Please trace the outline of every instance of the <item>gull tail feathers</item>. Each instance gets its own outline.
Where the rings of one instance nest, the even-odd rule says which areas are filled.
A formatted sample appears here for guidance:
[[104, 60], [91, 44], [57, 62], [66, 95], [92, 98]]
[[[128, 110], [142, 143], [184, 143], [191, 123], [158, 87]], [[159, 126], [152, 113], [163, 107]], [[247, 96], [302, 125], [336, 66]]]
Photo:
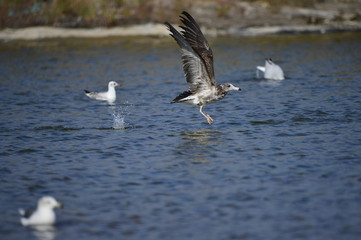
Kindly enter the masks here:
[[263, 66], [257, 66], [257, 70], [264, 72], [265, 72], [265, 67]]
[[182, 102], [182, 98], [183, 99], [191, 95], [192, 93], [192, 92], [188, 90], [189, 91], [186, 91], [180, 94], [174, 99], [173, 99], [171, 103], [175, 103]]

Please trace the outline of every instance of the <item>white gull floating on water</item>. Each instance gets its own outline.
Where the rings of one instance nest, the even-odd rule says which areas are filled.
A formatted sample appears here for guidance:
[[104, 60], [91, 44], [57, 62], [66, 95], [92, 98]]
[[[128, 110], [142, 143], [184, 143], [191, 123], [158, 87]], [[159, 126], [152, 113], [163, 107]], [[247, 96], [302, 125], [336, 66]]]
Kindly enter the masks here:
[[93, 92], [86, 90], [84, 90], [85, 93], [89, 98], [97, 100], [108, 101], [109, 104], [113, 103], [116, 99], [116, 94], [115, 87], [119, 86], [121, 85], [114, 81], [110, 81], [108, 84], [108, 91], [106, 92]]
[[39, 199], [37, 208], [34, 210], [28, 210], [26, 211], [22, 209], [18, 209], [21, 216], [21, 222], [23, 226], [36, 225], [50, 225], [54, 224], [56, 220], [56, 216], [54, 210], [55, 207], [61, 208], [63, 207], [61, 203], [57, 202], [53, 197], [49, 196], [46, 196]]
[[264, 78], [270, 80], [284, 80], [284, 74], [282, 68], [278, 65], [273, 62], [271, 58], [266, 58], [265, 61], [265, 66], [257, 66], [257, 78], [258, 76], [258, 71], [262, 71], [264, 74]]
[[171, 33], [170, 35], [176, 40], [181, 49], [181, 53], [184, 73], [185, 73], [186, 80], [190, 85], [189, 90], [182, 93], [175, 98], [171, 103], [177, 103], [182, 102], [201, 107], [200, 108], [200, 112], [207, 120], [209, 124], [213, 124], [213, 119], [203, 111], [203, 107], [209, 104], [217, 101], [223, 98], [229, 91], [234, 90], [240, 91], [240, 87], [236, 87], [229, 83], [221, 84], [217, 84], [215, 79], [213, 63], [213, 53], [207, 41], [196, 22], [190, 14], [185, 11], [181, 13], [185, 16], [180, 16], [181, 22], [185, 25], [180, 27], [184, 30], [179, 33], [172, 25], [167, 22], [165, 24]]

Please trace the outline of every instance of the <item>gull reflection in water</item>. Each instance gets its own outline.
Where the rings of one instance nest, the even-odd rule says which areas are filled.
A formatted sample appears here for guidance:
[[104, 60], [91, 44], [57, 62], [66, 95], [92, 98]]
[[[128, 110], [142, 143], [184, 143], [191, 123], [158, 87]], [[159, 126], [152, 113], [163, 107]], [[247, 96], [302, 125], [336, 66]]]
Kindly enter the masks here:
[[56, 229], [54, 226], [48, 225], [38, 225], [36, 226], [32, 226], [31, 228], [33, 231], [33, 233], [38, 240], [53, 240], [56, 236]]
[[184, 132], [180, 134], [181, 139], [181, 143], [177, 149], [177, 154], [186, 156], [193, 161], [198, 162], [207, 162], [210, 157], [215, 155], [217, 151], [216, 147], [223, 144], [223, 133], [215, 130], [209, 129], [201, 129], [201, 130], [189, 132]]
[[275, 87], [280, 86], [282, 81], [278, 80], [264, 80], [260, 82], [260, 85], [263, 86]]

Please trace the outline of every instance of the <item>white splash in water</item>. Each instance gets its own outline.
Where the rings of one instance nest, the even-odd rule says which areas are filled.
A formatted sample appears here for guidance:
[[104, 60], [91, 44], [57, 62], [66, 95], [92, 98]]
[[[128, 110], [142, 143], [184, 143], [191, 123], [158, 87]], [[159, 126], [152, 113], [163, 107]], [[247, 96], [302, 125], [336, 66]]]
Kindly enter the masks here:
[[113, 118], [113, 129], [117, 129], [117, 130], [121, 129], [125, 129], [125, 117], [120, 114], [121, 113], [114, 113], [112, 114]]
[[126, 127], [126, 125], [125, 118], [128, 112], [128, 106], [123, 107], [121, 106], [110, 106], [110, 112], [113, 118], [113, 123], [112, 128], [118, 130], [127, 128]]

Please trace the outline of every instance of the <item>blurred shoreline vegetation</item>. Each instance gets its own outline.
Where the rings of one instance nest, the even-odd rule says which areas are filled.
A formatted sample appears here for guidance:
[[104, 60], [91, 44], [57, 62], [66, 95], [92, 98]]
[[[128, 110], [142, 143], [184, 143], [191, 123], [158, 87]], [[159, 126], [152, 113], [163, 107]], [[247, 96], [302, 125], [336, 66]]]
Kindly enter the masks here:
[[123, 26], [146, 23], [161, 23], [165, 21], [178, 22], [178, 16], [184, 9], [197, 15], [199, 22], [209, 27], [220, 28], [234, 24], [244, 27], [294, 24], [321, 24], [340, 21], [361, 21], [361, 0], [180, 0], [56, 0], [0, 0], [0, 28], [20, 28], [34, 26], [49, 26], [73, 28], [82, 28], [105, 27]]

